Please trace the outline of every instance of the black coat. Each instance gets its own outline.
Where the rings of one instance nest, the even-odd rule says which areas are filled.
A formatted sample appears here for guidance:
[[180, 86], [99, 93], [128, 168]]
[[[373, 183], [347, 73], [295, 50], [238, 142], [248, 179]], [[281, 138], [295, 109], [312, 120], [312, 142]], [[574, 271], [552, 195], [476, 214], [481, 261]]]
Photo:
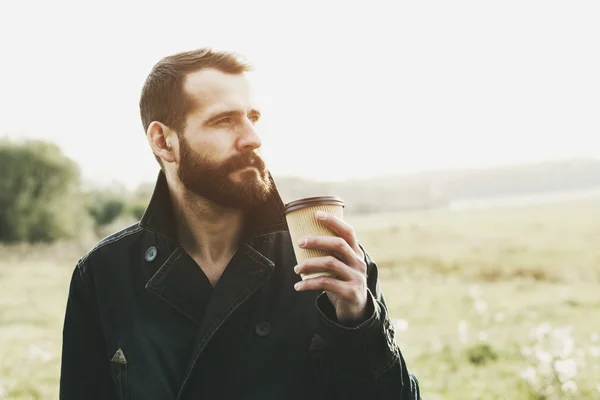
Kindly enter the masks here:
[[295, 291], [294, 284], [301, 279], [292, 269], [297, 264], [283, 212], [283, 203], [277, 193], [250, 215], [244, 242], [213, 289], [200, 268], [175, 240], [172, 211], [165, 178], [161, 171], [149, 207], [140, 222], [104, 239], [79, 260], [72, 276], [64, 323], [60, 389], [60, 400], [104, 400], [281, 399], [374, 399], [397, 400], [420, 399], [418, 381], [409, 372], [399, 349], [394, 342], [393, 330], [378, 281], [378, 268], [367, 254], [370, 318], [357, 327], [346, 327], [337, 323], [333, 307], [324, 293]]

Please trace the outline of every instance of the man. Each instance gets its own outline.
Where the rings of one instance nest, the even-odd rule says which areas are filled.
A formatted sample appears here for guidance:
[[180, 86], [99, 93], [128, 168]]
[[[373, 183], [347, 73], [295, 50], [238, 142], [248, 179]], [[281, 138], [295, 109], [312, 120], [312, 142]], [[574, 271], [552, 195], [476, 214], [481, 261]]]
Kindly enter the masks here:
[[[393, 330], [378, 281], [378, 268], [359, 244], [350, 225], [326, 213], [323, 221], [339, 234], [339, 238], [307, 237], [303, 246], [334, 250], [339, 258], [315, 258], [297, 265], [283, 211], [283, 205], [272, 178], [257, 150], [262, 144], [254, 126], [261, 116], [253, 101], [246, 73], [251, 68], [231, 53], [202, 49], [165, 57], [153, 68], [143, 87], [140, 103], [141, 117], [150, 146], [161, 167], [153, 196], [140, 222], [106, 238], [80, 259], [73, 273], [64, 322], [60, 399], [141, 399], [420, 399], [417, 380], [409, 371], [393, 338]], [[323, 276], [302, 281], [299, 274], [317, 271], [332, 271], [337, 278]]]

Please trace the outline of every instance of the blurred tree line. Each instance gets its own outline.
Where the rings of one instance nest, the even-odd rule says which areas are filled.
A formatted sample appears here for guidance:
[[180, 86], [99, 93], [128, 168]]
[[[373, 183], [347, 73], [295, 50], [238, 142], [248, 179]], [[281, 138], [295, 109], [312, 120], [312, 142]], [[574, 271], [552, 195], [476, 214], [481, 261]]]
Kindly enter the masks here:
[[[79, 166], [63, 154], [55, 144], [33, 140], [18, 142], [0, 139], [0, 242], [48, 242], [91, 234], [102, 237], [140, 219], [151, 196], [153, 184], [142, 185], [134, 192], [119, 186], [104, 188], [94, 187], [86, 188], [82, 185]], [[445, 207], [460, 199], [492, 198], [508, 195], [524, 195], [581, 190], [600, 189], [600, 160], [591, 159], [569, 160], [480, 169], [429, 171], [418, 173], [340, 182], [318, 182], [289, 177], [276, 177], [277, 187], [284, 201], [288, 202], [300, 197], [333, 194], [342, 197], [347, 205], [344, 214], [365, 214]]]
[[84, 189], [82, 185], [80, 169], [76, 163], [64, 155], [56, 144], [38, 140], [12, 141], [6, 139], [0, 139], [0, 242], [49, 242], [72, 238], [92, 232], [102, 235], [102, 228], [109, 226], [117, 221], [126, 220], [132, 222], [141, 218], [151, 194], [151, 188], [144, 186], [132, 193], [121, 187]]

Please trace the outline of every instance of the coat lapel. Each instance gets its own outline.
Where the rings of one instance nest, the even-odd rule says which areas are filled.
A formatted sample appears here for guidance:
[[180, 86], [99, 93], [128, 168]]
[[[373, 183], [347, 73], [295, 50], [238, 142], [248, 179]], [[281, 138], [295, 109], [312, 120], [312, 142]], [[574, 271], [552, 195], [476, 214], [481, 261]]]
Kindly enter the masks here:
[[243, 244], [225, 270], [219, 281], [214, 288], [197, 333], [193, 351], [185, 378], [177, 399], [182, 398], [187, 383], [199, 358], [211, 339], [225, 322], [236, 310], [239, 306], [247, 300], [269, 279], [273, 272], [275, 264], [247, 244]]
[[192, 321], [199, 326], [205, 313], [205, 306], [209, 301], [213, 289], [207, 277], [192, 258], [180, 247], [176, 247], [156, 272], [148, 281], [146, 285], [146, 289], [154, 293]]

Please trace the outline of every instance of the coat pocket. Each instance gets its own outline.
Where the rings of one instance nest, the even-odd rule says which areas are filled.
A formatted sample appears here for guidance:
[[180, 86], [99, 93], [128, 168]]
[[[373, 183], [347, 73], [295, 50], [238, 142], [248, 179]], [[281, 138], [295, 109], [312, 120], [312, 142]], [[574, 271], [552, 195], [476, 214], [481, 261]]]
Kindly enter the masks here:
[[127, 369], [127, 361], [125, 356], [121, 348], [119, 348], [114, 355], [111, 360], [111, 371], [118, 399], [121, 400], [129, 400], [128, 388]]

